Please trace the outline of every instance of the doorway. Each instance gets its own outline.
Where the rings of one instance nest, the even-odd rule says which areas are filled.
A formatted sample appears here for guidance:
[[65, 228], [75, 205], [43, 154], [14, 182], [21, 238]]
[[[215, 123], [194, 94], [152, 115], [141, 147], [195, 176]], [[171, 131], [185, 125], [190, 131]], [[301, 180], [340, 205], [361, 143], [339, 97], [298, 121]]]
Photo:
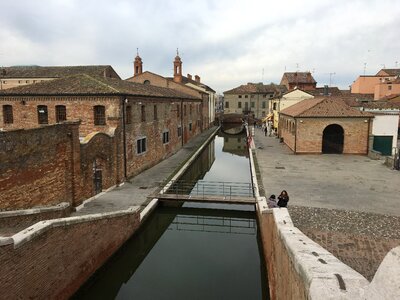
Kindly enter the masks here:
[[343, 153], [344, 136], [344, 132], [343, 128], [339, 125], [335, 124], [331, 124], [326, 127], [323, 132], [322, 147], [322, 153], [339, 154]]

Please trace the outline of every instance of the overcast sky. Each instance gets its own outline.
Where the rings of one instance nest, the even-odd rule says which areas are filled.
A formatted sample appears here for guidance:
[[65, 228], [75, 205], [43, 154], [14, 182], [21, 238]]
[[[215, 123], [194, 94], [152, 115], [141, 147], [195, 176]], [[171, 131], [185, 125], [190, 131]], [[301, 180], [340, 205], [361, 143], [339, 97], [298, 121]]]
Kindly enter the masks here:
[[249, 82], [279, 83], [284, 71], [311, 71], [320, 86], [329, 83], [331, 76], [331, 85], [346, 88], [362, 73], [366, 62], [366, 74], [374, 74], [384, 66], [388, 68], [400, 67], [400, 0], [387, 1], [319, 0], [286, 1], [248, 0], [244, 1], [224, 0], [107, 0], [14, 0], [2, 1], [0, 13], [0, 66], [25, 65], [73, 65], [110, 64], [123, 79], [133, 76], [133, 62], [137, 47], [144, 63], [144, 69], [165, 76], [172, 76], [174, 59], [177, 46], [183, 62], [183, 73], [198, 74], [204, 83], [221, 92]]

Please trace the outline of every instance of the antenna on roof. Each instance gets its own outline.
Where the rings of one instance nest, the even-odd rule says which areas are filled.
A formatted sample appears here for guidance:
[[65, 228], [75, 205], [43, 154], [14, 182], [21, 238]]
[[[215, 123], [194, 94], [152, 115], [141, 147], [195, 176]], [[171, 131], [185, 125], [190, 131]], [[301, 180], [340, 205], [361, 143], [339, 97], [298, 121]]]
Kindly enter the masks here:
[[363, 70], [364, 77], [366, 72], [366, 67], [367, 63], [365, 61], [364, 66], [364, 72]]
[[395, 66], [397, 69], [398, 65], [398, 61], [395, 62]]
[[299, 70], [299, 63], [296, 63], [296, 72], [300, 71]]
[[330, 74], [329, 72], [329, 77], [330, 75], [329, 80], [329, 88], [331, 85], [332, 80], [332, 76], [336, 75], [336, 73], [335, 72], [331, 72]]
[[262, 83], [264, 80], [264, 68], [262, 68]]
[[315, 72], [315, 68], [313, 68], [312, 71], [313, 75]]

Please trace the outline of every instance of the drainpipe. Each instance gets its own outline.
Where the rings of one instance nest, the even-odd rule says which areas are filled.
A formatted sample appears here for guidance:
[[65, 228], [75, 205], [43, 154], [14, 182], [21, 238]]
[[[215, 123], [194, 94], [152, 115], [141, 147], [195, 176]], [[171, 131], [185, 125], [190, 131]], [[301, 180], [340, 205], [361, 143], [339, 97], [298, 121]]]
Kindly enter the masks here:
[[369, 144], [370, 132], [370, 128], [371, 118], [368, 118], [368, 127], [367, 142], [367, 150], [366, 154], [368, 155], [369, 151]]
[[123, 162], [124, 168], [124, 180], [128, 179], [127, 178], [127, 162], [126, 143], [126, 123], [125, 121], [126, 107], [125, 105], [128, 100], [125, 95], [125, 97], [122, 97], [122, 119], [123, 137], [123, 156], [124, 164]]
[[294, 154], [297, 154], [297, 127], [298, 123], [296, 117], [295, 119], [295, 133], [294, 148]]
[[181, 99], [181, 107], [180, 111], [181, 125], [182, 130], [181, 143], [182, 149], [184, 145], [184, 139], [185, 129], [184, 131], [185, 127], [183, 121], [183, 99]]

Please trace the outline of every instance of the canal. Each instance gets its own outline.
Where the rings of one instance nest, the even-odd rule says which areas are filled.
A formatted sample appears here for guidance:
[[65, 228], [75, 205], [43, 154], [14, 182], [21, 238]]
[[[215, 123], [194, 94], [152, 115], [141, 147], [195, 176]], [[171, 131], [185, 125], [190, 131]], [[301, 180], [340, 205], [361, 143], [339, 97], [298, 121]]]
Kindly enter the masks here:
[[[267, 278], [263, 263], [261, 246], [254, 207], [246, 205], [207, 204], [185, 202], [180, 204], [164, 202], [152, 214], [141, 227], [94, 276], [88, 280], [74, 296], [73, 299], [268, 299]], [[211, 182], [250, 182], [250, 172], [245, 133], [233, 134], [220, 131], [181, 178], [186, 181], [197, 182], [192, 188], [203, 181]]]

